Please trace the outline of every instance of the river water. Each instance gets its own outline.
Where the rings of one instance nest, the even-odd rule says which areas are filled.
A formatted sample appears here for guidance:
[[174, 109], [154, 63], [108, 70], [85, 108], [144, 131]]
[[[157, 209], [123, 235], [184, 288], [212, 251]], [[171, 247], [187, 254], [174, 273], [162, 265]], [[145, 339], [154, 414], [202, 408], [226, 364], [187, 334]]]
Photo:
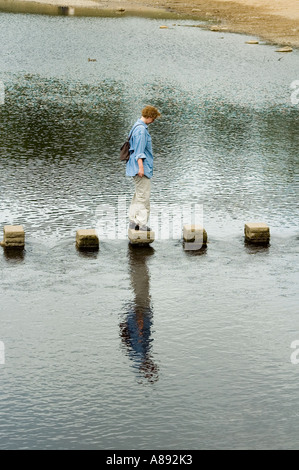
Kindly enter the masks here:
[[[1, 305], [0, 341], [5, 350], [0, 367], [0, 449], [262, 449], [282, 448], [298, 449], [298, 382], [299, 366], [293, 342], [299, 339], [298, 300], [298, 106], [291, 84], [299, 78], [299, 53], [280, 55], [272, 44], [246, 45], [247, 36], [206, 31], [196, 26], [199, 22], [163, 20], [168, 29], [160, 29], [161, 20], [136, 18], [77, 18], [0, 14], [1, 30], [0, 78], [6, 91], [0, 109], [1, 140], [0, 177], [0, 225], [22, 224], [26, 232], [26, 250], [21, 253], [0, 251]], [[119, 148], [145, 104], [155, 104], [163, 116], [150, 127], [155, 155], [155, 170], [152, 187], [152, 206], [157, 214], [174, 214], [198, 212], [210, 239], [206, 251], [186, 252], [179, 236], [158, 236], [150, 249], [129, 246], [119, 213], [128, 207], [133, 189], [119, 156]], [[244, 244], [243, 229], [246, 221], [261, 221], [271, 226], [270, 246], [253, 247]], [[101, 228], [100, 252], [77, 252], [74, 242], [77, 228]]]

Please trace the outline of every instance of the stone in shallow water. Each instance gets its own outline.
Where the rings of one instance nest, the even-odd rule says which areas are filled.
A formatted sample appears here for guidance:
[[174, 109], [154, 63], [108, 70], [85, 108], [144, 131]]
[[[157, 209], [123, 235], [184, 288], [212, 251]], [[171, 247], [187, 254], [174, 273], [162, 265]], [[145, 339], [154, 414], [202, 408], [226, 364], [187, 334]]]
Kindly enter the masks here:
[[217, 25], [213, 25], [210, 27], [210, 31], [217, 32], [224, 32], [228, 31], [228, 28], [224, 26]]
[[17, 225], [18, 226], [8, 225], [4, 227], [4, 238], [2, 244], [1, 242], [1, 246], [6, 247], [21, 247], [21, 248], [25, 246], [25, 234], [23, 226]]
[[99, 239], [96, 233], [96, 229], [80, 229], [77, 231], [76, 238], [76, 244], [77, 248], [82, 249], [98, 249], [99, 247]]
[[201, 225], [197, 224], [193, 224], [191, 225], [184, 225], [183, 228], [183, 238], [185, 242], [191, 242], [202, 243], [204, 246], [207, 242], [207, 233], [206, 231]]
[[281, 48], [277, 50], [276, 51], [276, 52], [283, 53], [293, 52], [293, 49], [290, 47], [286, 46], [286, 47]]
[[246, 223], [244, 228], [245, 238], [246, 241], [252, 243], [262, 243], [266, 244], [269, 243], [270, 237], [270, 230], [268, 225], [264, 223]]
[[205, 229], [201, 225], [197, 224], [190, 225], [183, 225], [183, 246], [185, 251], [197, 251], [207, 247], [207, 233]]
[[149, 244], [155, 241], [155, 232], [153, 231], [142, 231], [138, 230], [128, 229], [128, 237], [130, 241], [131, 244]]

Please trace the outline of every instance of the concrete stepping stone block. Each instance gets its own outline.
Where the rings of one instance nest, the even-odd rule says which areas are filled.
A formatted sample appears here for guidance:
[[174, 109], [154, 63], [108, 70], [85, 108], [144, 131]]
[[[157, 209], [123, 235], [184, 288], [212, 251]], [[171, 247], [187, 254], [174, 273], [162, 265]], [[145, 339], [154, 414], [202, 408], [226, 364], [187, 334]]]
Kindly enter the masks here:
[[228, 31], [228, 28], [224, 26], [217, 25], [213, 25], [210, 27], [210, 31], [217, 32], [224, 32]]
[[78, 249], [99, 249], [99, 239], [98, 237], [95, 229], [78, 229], [76, 235], [76, 245]]
[[12, 225], [6, 225], [3, 230], [4, 234], [3, 242], [1, 242], [1, 246], [5, 247], [9, 247], [24, 248], [25, 244], [25, 234], [23, 226], [19, 225], [14, 226]]
[[128, 237], [131, 244], [138, 244], [140, 245], [145, 244], [149, 244], [155, 241], [155, 232], [153, 231], [143, 231], [131, 229], [128, 229]]
[[256, 243], [265, 244], [269, 243], [270, 237], [270, 230], [268, 225], [264, 223], [246, 223], [244, 229], [245, 236], [245, 240], [250, 243]]
[[283, 53], [288, 53], [293, 52], [293, 51], [292, 47], [289, 47], [287, 46], [276, 50], [276, 52]]
[[197, 224], [193, 224], [189, 225], [184, 225], [183, 230], [183, 235], [184, 241], [189, 242], [200, 241], [204, 243], [205, 245], [207, 242], [207, 233], [206, 231], [201, 225]]
[[201, 225], [197, 224], [188, 224], [183, 226], [183, 231], [184, 249], [186, 250], [190, 249], [191, 250], [196, 250], [206, 246], [207, 244], [207, 233], [206, 231]]

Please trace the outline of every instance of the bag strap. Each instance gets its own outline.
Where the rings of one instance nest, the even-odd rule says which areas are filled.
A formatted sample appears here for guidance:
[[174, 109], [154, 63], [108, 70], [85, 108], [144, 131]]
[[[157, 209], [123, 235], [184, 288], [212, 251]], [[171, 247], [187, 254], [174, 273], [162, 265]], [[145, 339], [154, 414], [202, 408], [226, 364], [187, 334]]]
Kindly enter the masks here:
[[136, 124], [133, 128], [131, 132], [130, 133], [129, 137], [128, 138], [128, 142], [132, 136], [132, 135], [134, 131], [138, 126], [142, 126], [144, 124]]

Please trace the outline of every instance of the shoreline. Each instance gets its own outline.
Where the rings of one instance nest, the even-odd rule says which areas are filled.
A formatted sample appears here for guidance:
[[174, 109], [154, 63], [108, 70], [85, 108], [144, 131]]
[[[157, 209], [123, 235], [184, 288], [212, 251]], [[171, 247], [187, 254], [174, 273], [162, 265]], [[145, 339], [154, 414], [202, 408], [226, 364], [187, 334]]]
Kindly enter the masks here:
[[[85, 0], [0, 0], [0, 12], [54, 15], [60, 15], [65, 14], [71, 16], [111, 17], [132, 16], [147, 17], [161, 19], [185, 19], [203, 21], [207, 23], [201, 27], [209, 29], [212, 24], [217, 25], [221, 33], [230, 32], [251, 35], [272, 44], [299, 48], [299, 0], [275, 0], [270, 1], [252, 0], [157, 0], [152, 4], [147, 0], [119, 0], [107, 1]], [[64, 10], [60, 7], [70, 7]]]

